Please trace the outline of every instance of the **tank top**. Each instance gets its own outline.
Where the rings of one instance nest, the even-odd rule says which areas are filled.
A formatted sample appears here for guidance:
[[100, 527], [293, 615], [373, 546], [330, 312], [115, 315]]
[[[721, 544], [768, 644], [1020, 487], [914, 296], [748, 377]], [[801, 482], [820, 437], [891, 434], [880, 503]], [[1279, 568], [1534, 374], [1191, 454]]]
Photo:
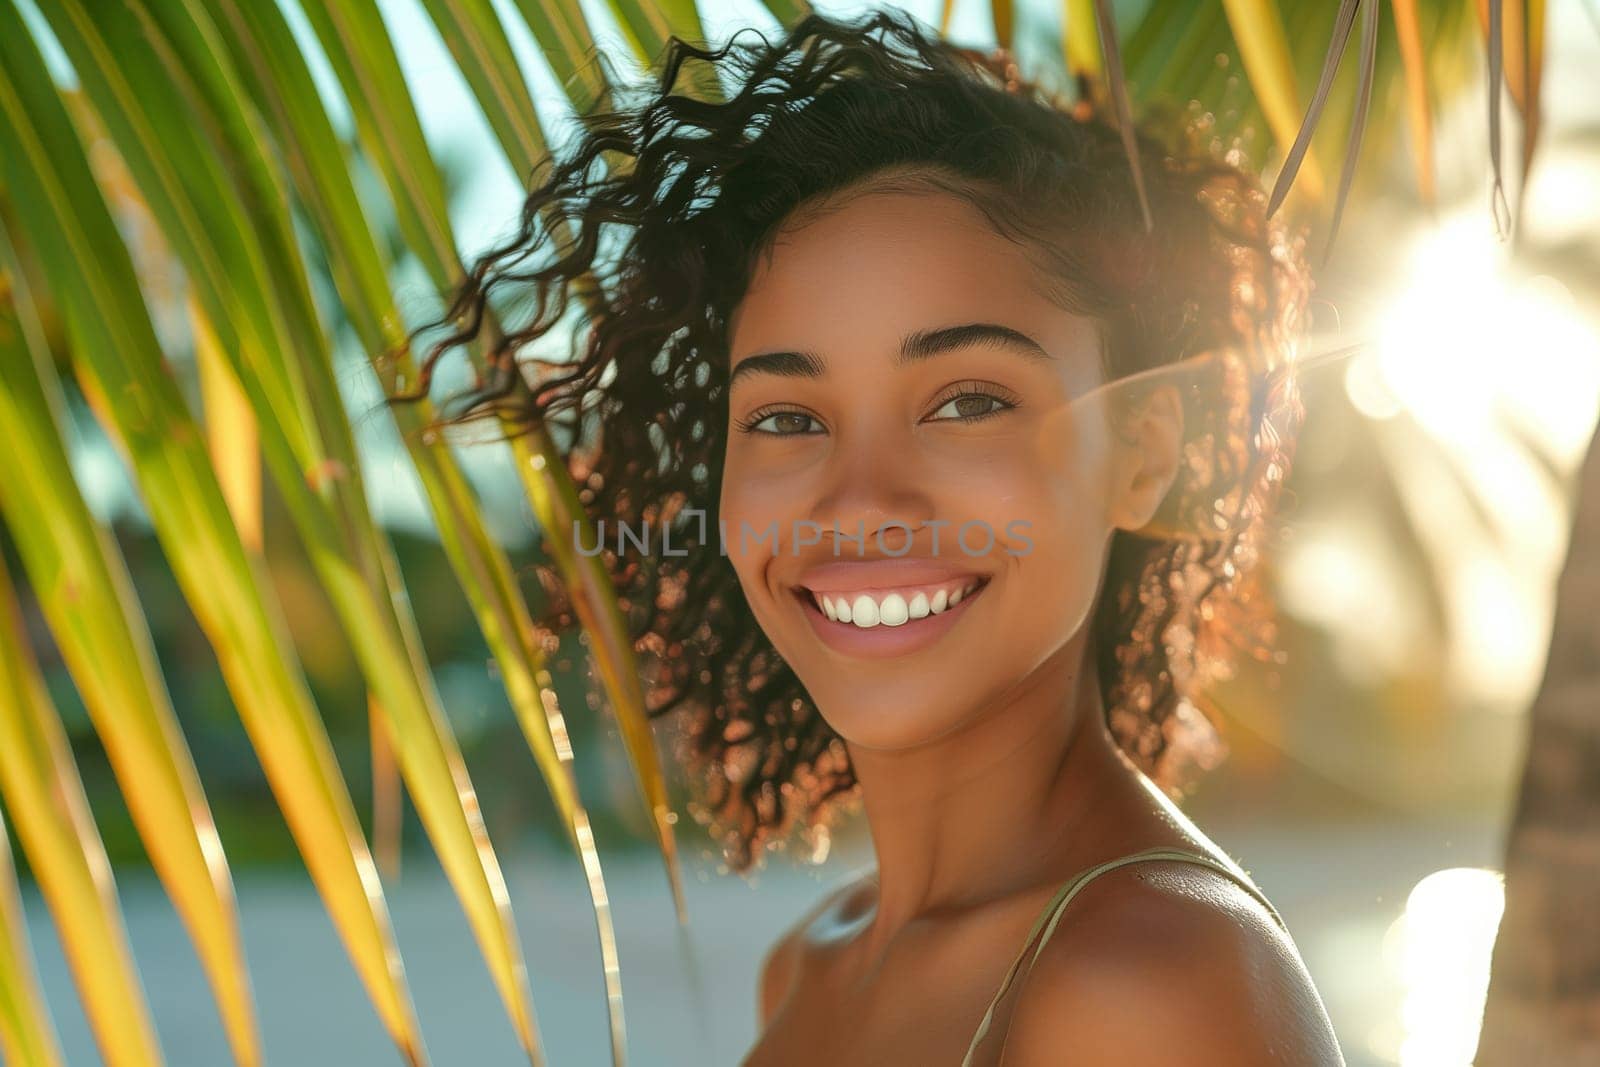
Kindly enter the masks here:
[[[1232, 879], [1262, 903], [1278, 924], [1287, 932], [1287, 927], [1278, 911], [1243, 871], [1209, 856], [1177, 848], [1158, 846], [1103, 862], [1077, 874], [1056, 892], [1032, 928], [988, 1007], [968, 1048], [961, 1067], [975, 1067], [975, 1056], [981, 1043], [989, 1033], [996, 1010], [1019, 976], [1026, 976], [1055, 930], [1067, 905], [1082, 888], [1099, 875], [1119, 867], [1146, 860], [1174, 860], [1196, 863], [1210, 868]], [[1030, 959], [1027, 952], [1037, 937], [1039, 942]]]

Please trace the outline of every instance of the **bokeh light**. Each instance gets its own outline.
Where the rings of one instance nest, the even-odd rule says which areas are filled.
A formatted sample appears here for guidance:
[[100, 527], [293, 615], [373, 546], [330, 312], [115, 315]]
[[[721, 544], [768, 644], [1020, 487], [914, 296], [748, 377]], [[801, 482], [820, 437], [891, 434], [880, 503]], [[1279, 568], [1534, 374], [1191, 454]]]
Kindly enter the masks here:
[[1451, 868], [1437, 871], [1420, 880], [1409, 893], [1404, 911], [1393, 923], [1384, 939], [1384, 962], [1398, 974], [1404, 992], [1400, 1011], [1402, 1038], [1397, 1054], [1401, 1067], [1468, 1067], [1473, 1062], [1485, 1002], [1494, 943], [1504, 906], [1503, 876], [1497, 871], [1479, 868]]

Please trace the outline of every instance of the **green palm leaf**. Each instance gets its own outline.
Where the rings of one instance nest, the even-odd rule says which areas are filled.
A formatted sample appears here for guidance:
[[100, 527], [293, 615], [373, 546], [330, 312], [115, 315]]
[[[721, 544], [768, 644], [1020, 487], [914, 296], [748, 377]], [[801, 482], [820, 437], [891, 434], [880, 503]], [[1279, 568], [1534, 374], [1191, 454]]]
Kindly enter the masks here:
[[[567, 539], [569, 531], [587, 525], [587, 517], [564, 462], [544, 425], [520, 428], [511, 439], [512, 453], [530, 503], [545, 535], [545, 544], [573, 595], [575, 610], [582, 627], [592, 637], [591, 652], [601, 681], [609, 696], [665, 861], [680, 923], [687, 921], [666, 786], [647, 713], [645, 697], [632, 645], [609, 578], [598, 556], [580, 556]], [[515, 139], [500, 137], [501, 147], [513, 167], [526, 174], [522, 153], [528, 144], [537, 143], [543, 155], [545, 139], [530, 104], [524, 113], [504, 115], [494, 128], [523, 131]], [[552, 211], [545, 216], [558, 243], [569, 245], [574, 238], [566, 221]], [[501, 100], [478, 97], [486, 113], [502, 106]], [[596, 283], [590, 277], [577, 285], [581, 293], [594, 294]], [[527, 386], [520, 375], [513, 378], [520, 397], [527, 398]], [[514, 68], [502, 72], [503, 82], [517, 76]], [[499, 329], [491, 323], [491, 336]]]
[[266, 593], [260, 563], [247, 555], [227, 512], [199, 434], [162, 359], [125, 247], [90, 173], [86, 157], [39, 54], [12, 5], [0, 4], [0, 140], [6, 186], [22, 216], [30, 219], [29, 237], [62, 313], [84, 385], [125, 454], [184, 593], [215, 649], [254, 746], [320, 891], [387, 1028], [412, 1063], [425, 1059], [377, 878], [329, 744], [292, 654], [282, 618]]
[[[275, 9], [216, 0], [209, 4], [290, 168], [299, 197], [318, 224], [341, 296], [386, 391], [417, 375], [378, 248], [356, 194], [337, 139], [287, 25]], [[444, 440], [427, 430], [434, 416], [428, 403], [392, 408], [434, 512], [443, 544], [497, 662], [512, 705], [593, 886], [613, 1018], [614, 1055], [623, 1057], [623, 1026], [612, 931], [601, 869], [591, 842], [583, 844], [589, 820], [579, 801], [570, 763], [554, 740], [560, 721], [548, 684], [539, 682], [544, 658], [534, 643], [532, 623], [504, 552], [490, 539], [475, 498]], [[516, 66], [484, 72], [480, 85], [494, 86], [499, 99], [522, 101], [523, 109], [509, 109], [496, 127], [531, 160], [544, 144]], [[504, 43], [496, 22], [490, 30], [485, 11], [453, 12], [450, 5], [434, 4], [435, 15], [480, 40]], [[399, 574], [389, 559], [385, 572], [397, 583]], [[509, 47], [492, 53], [510, 64]]]
[[1328, 50], [1318, 84], [1309, 103], [1305, 118], [1288, 152], [1272, 191], [1268, 209], [1269, 214], [1274, 213], [1282, 203], [1304, 159], [1323, 107], [1330, 91], [1352, 26], [1359, 0], [1342, 0], [1335, 22], [1333, 40]]
[[1150, 231], [1153, 226], [1141, 164], [1135, 141], [1136, 135], [1127, 85], [1124, 75], [1119, 42], [1112, 7], [1111, 0], [1095, 0], [1094, 9], [1096, 27], [1101, 42], [1106, 78], [1109, 85], [1121, 137], [1138, 197], [1145, 229]]
[[129, 950], [111, 871], [63, 730], [26, 639], [21, 615], [8, 572], [0, 563], [0, 788], [57, 927], [101, 1053], [109, 1067], [156, 1067], [162, 1058], [143, 991]]
[[[695, 45], [705, 45], [706, 39], [695, 0], [608, 0], [608, 5], [641, 67], [651, 70], [664, 53], [670, 38], [675, 36]], [[718, 92], [714, 78], [708, 77], [698, 81], [693, 88], [712, 97]]]
[[59, 1067], [63, 1062], [58, 1040], [39, 989], [33, 961], [4, 819], [0, 815], [0, 1050], [11, 1062], [32, 1067]]
[[[466, 277], [442, 197], [414, 197], [411, 193], [443, 188], [409, 98], [403, 94], [403, 78], [381, 18], [370, 0], [354, 0], [335, 9], [313, 5], [306, 10], [351, 104], [360, 141], [387, 184], [408, 241], [420, 236], [424, 243], [411, 245], [446, 300]], [[685, 912], [665, 779], [649, 726], [638, 670], [612, 587], [598, 559], [565, 553], [573, 515], [587, 521], [560, 453], [542, 425], [513, 433], [510, 442], [516, 469], [560, 571], [580, 609], [579, 620], [591, 636], [597, 672], [612, 704], [665, 861], [680, 920]], [[497, 127], [538, 129], [537, 117], [530, 113], [505, 117]], [[474, 354], [481, 369], [483, 348], [492, 349], [496, 323], [487, 322], [484, 343]], [[500, 143], [515, 167], [519, 139]], [[400, 388], [412, 383], [408, 377], [397, 373], [391, 382]], [[381, 95], [397, 84], [401, 95]], [[572, 56], [571, 65], [581, 66], [581, 57]]]
[[1419, 0], [1391, 0], [1391, 8], [1403, 63], [1408, 114], [1414, 143], [1414, 158], [1419, 192], [1425, 202], [1432, 204], [1435, 193], [1433, 154], [1433, 129], [1432, 108], [1419, 11]]
[[[1099, 76], [1102, 70], [1100, 51], [1098, 47], [1099, 33], [1096, 27], [1096, 13], [1095, 0], [1064, 0], [1063, 35], [1063, 48], [1070, 73], [1093, 79]], [[1154, 25], [1156, 20], [1144, 20], [1144, 24]]]
[[1354, 177], [1370, 104], [1375, 73], [1378, 32], [1377, 0], [1366, 0], [1361, 12], [1362, 24], [1362, 40], [1359, 64], [1359, 85], [1357, 89], [1356, 110], [1349, 127], [1349, 137], [1332, 219], [1329, 226], [1327, 244], [1330, 249], [1337, 233]]
[[48, 361], [35, 361], [44, 351], [36, 331], [28, 344], [16, 305], [0, 302], [0, 421], [8, 427], [12, 461], [0, 466], [0, 505], [61, 651], [95, 724], [153, 864], [191, 932], [220, 1006], [237, 1062], [260, 1063], [260, 1050], [230, 875], [209, 809], [158, 669], [154, 646], [125, 566], [114, 542], [97, 526], [79, 492], [61, 439], [63, 404]]
[[[95, 56], [115, 56], [116, 70], [84, 78], [85, 87], [111, 131], [135, 176], [156, 172], [163, 162], [203, 154], [228, 167], [203, 187], [187, 189], [191, 211], [184, 212], [168, 197], [152, 196], [149, 206], [167, 228], [203, 217], [207, 227], [176, 246], [194, 278], [215, 260], [207, 235], [226, 234], [256, 274], [267, 316], [250, 319], [224, 304], [243, 340], [235, 367], [256, 411], [268, 464], [382, 710], [401, 771], [447, 875], [457, 891], [523, 1047], [534, 1061], [540, 1057], [522, 955], [502, 874], [478, 812], [472, 785], [423, 660], [405, 597], [396, 597], [381, 557], [387, 549], [369, 514], [353, 440], [289, 219], [285, 181], [264, 149], [270, 143], [208, 15], [185, 0], [155, 0], [121, 17], [104, 15], [90, 23], [75, 3], [59, 5], [57, 36], [78, 65]], [[160, 140], [138, 135], [185, 112], [184, 103], [208, 138], [163, 130]], [[117, 92], [119, 74], [138, 72], [139, 96]], [[208, 169], [197, 161], [177, 178]], [[213, 288], [233, 279], [211, 278]]]
[[[1309, 131], [1303, 131], [1295, 70], [1279, 5], [1271, 0], [1224, 0], [1224, 7], [1248, 75], [1276, 139], [1286, 152]], [[1312, 198], [1319, 199], [1323, 192], [1323, 178], [1313, 155], [1307, 155], [1304, 162], [1305, 185]], [[1286, 160], [1284, 170], [1290, 169]]]
[[1503, 7], [1502, 0], [1490, 0], [1488, 6], [1486, 38], [1488, 73], [1488, 111], [1490, 155], [1493, 173], [1493, 186], [1491, 196], [1492, 211], [1499, 231], [1503, 236], [1511, 224], [1504, 191], [1502, 167], [1501, 104], [1504, 84]]
[[503, 145], [520, 182], [526, 182], [547, 149], [526, 84], [501, 23], [488, 0], [422, 0], [480, 104], [499, 142]]
[[553, 75], [577, 113], [584, 114], [597, 107], [610, 107], [612, 89], [609, 76], [600, 61], [607, 58], [599, 49], [582, 8], [573, 0], [516, 0], [516, 5], [534, 36]]

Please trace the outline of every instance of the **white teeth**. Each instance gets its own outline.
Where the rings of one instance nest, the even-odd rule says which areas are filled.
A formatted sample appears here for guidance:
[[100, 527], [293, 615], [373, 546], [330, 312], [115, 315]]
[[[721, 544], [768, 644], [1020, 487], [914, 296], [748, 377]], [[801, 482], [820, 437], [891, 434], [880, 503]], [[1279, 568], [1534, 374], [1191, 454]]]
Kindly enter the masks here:
[[908, 606], [902, 596], [898, 594], [891, 594], [884, 598], [879, 611], [879, 621], [884, 625], [893, 627], [903, 625], [909, 618]]
[[864, 629], [880, 625], [896, 627], [911, 621], [942, 613], [958, 604], [982, 583], [973, 581], [965, 586], [955, 589], [941, 588], [936, 590], [931, 598], [923, 591], [916, 591], [909, 600], [902, 593], [889, 593], [880, 600], [866, 593], [853, 596], [813, 593], [812, 597], [819, 610], [831, 621], [851, 624]]

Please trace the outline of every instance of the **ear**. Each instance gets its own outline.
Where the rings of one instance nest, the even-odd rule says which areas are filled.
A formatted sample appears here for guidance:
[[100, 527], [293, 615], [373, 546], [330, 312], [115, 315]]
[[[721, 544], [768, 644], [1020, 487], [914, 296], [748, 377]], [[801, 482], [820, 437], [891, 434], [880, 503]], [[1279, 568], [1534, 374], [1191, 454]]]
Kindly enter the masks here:
[[1176, 479], [1181, 458], [1184, 427], [1183, 407], [1177, 388], [1166, 386], [1152, 391], [1134, 407], [1116, 419], [1118, 432], [1114, 436], [1115, 458], [1109, 500], [1109, 518], [1115, 527], [1131, 531], [1139, 529], [1150, 523]]

